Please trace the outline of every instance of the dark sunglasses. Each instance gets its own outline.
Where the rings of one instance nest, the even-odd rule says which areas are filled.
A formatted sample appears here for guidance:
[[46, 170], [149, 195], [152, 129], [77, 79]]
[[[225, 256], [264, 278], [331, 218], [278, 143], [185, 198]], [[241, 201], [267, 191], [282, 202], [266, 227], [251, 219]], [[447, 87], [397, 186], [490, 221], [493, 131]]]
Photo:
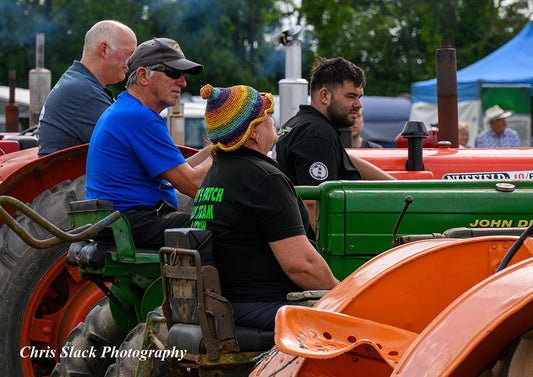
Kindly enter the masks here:
[[150, 70], [162, 72], [168, 77], [174, 79], [179, 79], [184, 73], [183, 71], [177, 70], [174, 69], [167, 66], [157, 66], [159, 67], [154, 67]]

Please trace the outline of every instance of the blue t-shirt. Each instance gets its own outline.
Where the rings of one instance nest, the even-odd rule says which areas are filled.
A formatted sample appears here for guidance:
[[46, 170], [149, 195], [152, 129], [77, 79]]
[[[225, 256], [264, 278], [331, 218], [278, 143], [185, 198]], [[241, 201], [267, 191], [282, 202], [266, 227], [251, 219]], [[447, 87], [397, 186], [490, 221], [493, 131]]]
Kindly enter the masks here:
[[64, 149], [89, 142], [96, 123], [100, 116], [114, 101], [112, 92], [98, 81], [96, 77], [79, 61], [74, 61], [72, 65], [62, 76], [48, 96], [41, 112], [39, 124], [39, 157]]
[[185, 159], [171, 138], [164, 119], [154, 111], [144, 105], [137, 99], [126, 92], [119, 95], [116, 102], [107, 109], [98, 120], [90, 142], [87, 159], [87, 169], [86, 199], [104, 199], [111, 200], [117, 210], [122, 211], [135, 206], [153, 207], [157, 201], [163, 199], [177, 207], [177, 198], [174, 187], [160, 176], [161, 173], [184, 163]]

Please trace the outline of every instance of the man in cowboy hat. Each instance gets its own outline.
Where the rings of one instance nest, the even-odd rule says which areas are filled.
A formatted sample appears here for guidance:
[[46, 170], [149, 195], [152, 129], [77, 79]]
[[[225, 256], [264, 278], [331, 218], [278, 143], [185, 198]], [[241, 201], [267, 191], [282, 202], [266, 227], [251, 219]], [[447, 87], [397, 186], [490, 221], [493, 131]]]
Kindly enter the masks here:
[[507, 128], [506, 119], [514, 114], [510, 111], [504, 111], [499, 105], [495, 105], [485, 110], [485, 116], [490, 125], [490, 129], [480, 133], [476, 139], [476, 147], [481, 148], [505, 148], [520, 147], [520, 141], [518, 133], [511, 129]]

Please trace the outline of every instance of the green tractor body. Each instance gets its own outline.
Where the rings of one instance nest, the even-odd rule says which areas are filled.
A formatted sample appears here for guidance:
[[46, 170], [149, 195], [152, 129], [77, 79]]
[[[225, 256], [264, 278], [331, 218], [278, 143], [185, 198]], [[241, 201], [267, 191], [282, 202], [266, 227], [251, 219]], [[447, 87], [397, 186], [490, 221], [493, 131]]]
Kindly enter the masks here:
[[[319, 201], [318, 209], [317, 242], [319, 250], [330, 266], [337, 278], [343, 279], [373, 257], [397, 244], [399, 236], [424, 234], [423, 238], [442, 237], [441, 233], [452, 228], [469, 228], [474, 232], [489, 228], [498, 230], [529, 226], [533, 218], [533, 205], [530, 199], [533, 192], [533, 181], [451, 181], [447, 180], [407, 181], [393, 181], [327, 182], [317, 187], [298, 187], [301, 198]], [[404, 216], [397, 226], [397, 222], [406, 203], [406, 197], [410, 197], [413, 201], [407, 208]], [[393, 234], [397, 227], [397, 235]]]

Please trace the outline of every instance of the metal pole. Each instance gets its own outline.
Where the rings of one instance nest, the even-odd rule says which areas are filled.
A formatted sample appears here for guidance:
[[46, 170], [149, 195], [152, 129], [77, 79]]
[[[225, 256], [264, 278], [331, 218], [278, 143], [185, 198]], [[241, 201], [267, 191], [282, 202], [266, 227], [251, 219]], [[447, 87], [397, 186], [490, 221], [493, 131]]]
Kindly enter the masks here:
[[175, 105], [167, 109], [170, 113], [168, 117], [168, 124], [169, 132], [175, 144], [180, 145], [185, 145], [185, 120], [183, 112], [184, 104], [182, 104], [179, 97]]
[[45, 38], [44, 33], [38, 33], [36, 36], [36, 68], [44, 68], [44, 58]]
[[275, 46], [282, 44], [286, 46], [285, 65], [285, 78], [278, 82], [279, 87], [280, 105], [279, 103], [280, 113], [280, 118], [278, 127], [280, 127], [289, 119], [297, 113], [300, 104], [308, 104], [308, 84], [307, 80], [301, 78], [301, 51], [302, 41], [297, 39], [288, 40], [287, 37], [299, 33], [300, 27], [285, 31], [273, 39]]

